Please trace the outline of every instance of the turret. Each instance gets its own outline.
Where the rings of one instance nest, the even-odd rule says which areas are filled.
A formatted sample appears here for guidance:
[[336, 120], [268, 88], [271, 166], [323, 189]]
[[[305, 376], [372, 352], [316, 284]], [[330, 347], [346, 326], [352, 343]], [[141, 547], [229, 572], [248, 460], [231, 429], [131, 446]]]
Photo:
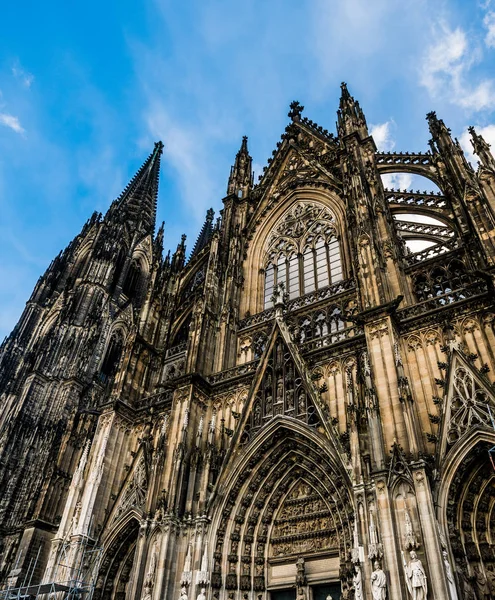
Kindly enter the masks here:
[[[443, 120], [438, 118], [435, 112], [433, 111], [426, 116], [432, 138], [429, 143], [434, 155], [439, 155], [443, 163], [448, 170], [451, 179], [454, 184], [459, 195], [463, 195], [466, 183], [473, 177], [473, 171], [466, 159], [457, 139], [453, 140], [450, 133]], [[443, 176], [441, 165], [439, 165], [439, 169]]]
[[171, 267], [172, 271], [176, 271], [176, 272], [180, 271], [183, 267], [185, 263], [186, 247], [185, 242], [187, 237], [184, 233], [181, 237], [181, 242], [178, 244], [176, 252], [172, 255]]
[[490, 150], [490, 145], [486, 142], [482, 136], [476, 133], [475, 128], [471, 126], [468, 130], [471, 136], [471, 142], [475, 153], [480, 159], [480, 163], [484, 168], [489, 169], [495, 171], [495, 159], [493, 155]]
[[369, 136], [366, 120], [363, 112], [360, 107], [359, 102], [355, 100], [349, 93], [345, 81], [341, 85], [341, 95], [339, 109], [337, 112], [338, 117], [337, 128], [340, 137], [344, 137], [351, 134], [356, 133], [363, 139]]
[[254, 177], [252, 170], [252, 159], [248, 151], [247, 140], [248, 140], [247, 136], [243, 136], [242, 140], [241, 147], [236, 156], [235, 162], [231, 169], [228, 183], [227, 194], [230, 195], [234, 194], [240, 198], [245, 198], [253, 187]]
[[211, 207], [207, 212], [205, 221], [199, 234], [196, 242], [192, 251], [191, 256], [192, 257], [199, 253], [209, 242], [213, 233], [213, 227], [214, 211]]

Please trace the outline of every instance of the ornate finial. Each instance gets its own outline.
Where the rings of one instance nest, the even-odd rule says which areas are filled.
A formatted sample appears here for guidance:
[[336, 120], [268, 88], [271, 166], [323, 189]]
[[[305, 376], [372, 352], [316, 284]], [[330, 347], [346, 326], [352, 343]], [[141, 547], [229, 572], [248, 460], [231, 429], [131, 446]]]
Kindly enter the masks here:
[[342, 82], [341, 85], [341, 94], [344, 99], [350, 98], [350, 94], [349, 94], [346, 82]]
[[210, 222], [212, 222], [214, 217], [214, 212], [213, 208], [211, 208], [207, 210], [206, 216], [206, 220]]
[[156, 150], [157, 150], [161, 153], [164, 147], [164, 144], [160, 141], [156, 142], [155, 142], [154, 146]]
[[304, 110], [304, 106], [303, 106], [297, 101], [293, 101], [290, 105], [290, 110], [288, 114], [288, 115], [292, 120], [292, 121], [296, 122], [300, 121], [300, 117], [303, 110]]

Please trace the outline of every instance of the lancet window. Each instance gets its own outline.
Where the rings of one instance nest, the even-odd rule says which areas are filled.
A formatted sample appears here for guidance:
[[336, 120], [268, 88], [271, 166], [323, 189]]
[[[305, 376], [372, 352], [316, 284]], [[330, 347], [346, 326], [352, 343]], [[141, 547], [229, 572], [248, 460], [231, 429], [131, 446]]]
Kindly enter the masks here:
[[266, 258], [265, 269], [264, 308], [269, 308], [273, 305], [272, 297], [276, 287], [281, 283], [290, 299], [324, 288], [342, 279], [342, 266], [340, 246], [333, 215], [323, 207], [315, 204], [305, 203], [296, 206], [275, 229], [269, 240]]

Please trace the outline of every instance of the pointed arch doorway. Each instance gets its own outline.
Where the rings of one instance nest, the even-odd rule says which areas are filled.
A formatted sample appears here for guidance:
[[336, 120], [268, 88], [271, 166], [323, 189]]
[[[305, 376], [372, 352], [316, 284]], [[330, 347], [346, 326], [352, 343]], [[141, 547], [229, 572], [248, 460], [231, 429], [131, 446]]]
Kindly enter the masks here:
[[95, 600], [125, 600], [129, 598], [128, 591], [128, 586], [132, 573], [136, 548], [136, 544], [139, 532], [139, 523], [135, 518], [131, 518], [119, 531], [116, 536], [112, 539], [105, 549], [94, 594]]
[[[301, 587], [305, 588], [306, 598], [318, 599], [325, 587], [332, 586], [334, 600], [339, 597], [340, 579], [350, 572], [348, 561], [352, 544], [354, 511], [350, 483], [341, 461], [324, 435], [298, 420], [285, 416], [277, 416], [251, 439], [247, 447], [242, 449], [234, 466], [219, 485], [212, 525], [214, 554], [214, 567], [212, 577], [212, 588], [220, 590], [238, 590], [255, 592], [255, 598], [282, 600], [296, 597], [296, 591]], [[303, 583], [299, 579], [298, 563], [302, 558], [304, 564]]]

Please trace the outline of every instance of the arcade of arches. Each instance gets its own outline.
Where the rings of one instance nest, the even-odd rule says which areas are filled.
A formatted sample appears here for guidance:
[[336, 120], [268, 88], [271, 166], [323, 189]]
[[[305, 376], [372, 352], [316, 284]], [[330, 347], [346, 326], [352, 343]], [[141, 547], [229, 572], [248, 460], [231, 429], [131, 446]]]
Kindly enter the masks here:
[[[427, 116], [431, 137], [428, 152], [378, 152], [361, 108], [343, 83], [335, 134], [306, 118], [298, 101], [291, 104], [288, 125], [256, 186], [246, 137], [236, 155], [218, 220], [210, 209], [196, 241], [188, 252], [184, 235], [173, 253], [164, 256], [164, 228], [154, 231], [161, 146], [160, 142], [105, 216], [95, 214], [39, 281], [16, 328], [0, 347], [0, 579], [16, 598], [32, 592], [21, 587], [24, 581], [60, 584], [60, 570], [73, 573], [62, 584], [81, 596], [84, 585], [97, 600], [495, 600], [495, 161], [482, 137], [472, 130], [471, 139], [481, 164], [475, 172], [442, 120], [432, 113]], [[412, 178], [436, 184], [435, 191], [403, 189]]]

